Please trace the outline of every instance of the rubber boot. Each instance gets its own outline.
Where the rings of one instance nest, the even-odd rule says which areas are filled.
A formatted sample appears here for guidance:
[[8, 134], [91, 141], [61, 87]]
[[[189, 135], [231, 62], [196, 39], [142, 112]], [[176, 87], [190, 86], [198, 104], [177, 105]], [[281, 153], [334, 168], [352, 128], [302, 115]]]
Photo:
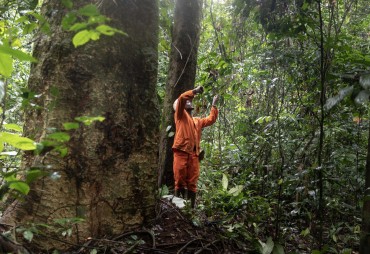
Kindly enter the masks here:
[[187, 199], [188, 194], [188, 190], [184, 188], [180, 188], [180, 189], [175, 190], [174, 196], [184, 198], [182, 199]]
[[180, 189], [180, 193], [181, 193], [183, 199], [187, 200], [188, 198], [188, 189], [184, 188], [185, 189]]
[[191, 203], [191, 207], [192, 209], [195, 208], [195, 202], [196, 196], [196, 192], [190, 191], [188, 191], [188, 198], [190, 199]]

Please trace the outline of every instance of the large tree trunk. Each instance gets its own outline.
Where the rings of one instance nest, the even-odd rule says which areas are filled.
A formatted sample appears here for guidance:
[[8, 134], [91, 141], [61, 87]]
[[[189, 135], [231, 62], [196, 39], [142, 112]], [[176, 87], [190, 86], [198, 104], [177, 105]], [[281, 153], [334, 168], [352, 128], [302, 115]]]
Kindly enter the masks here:
[[[173, 186], [174, 182], [173, 175], [173, 152], [172, 154], [173, 137], [168, 136], [170, 132], [175, 132], [175, 127], [173, 115], [173, 103], [180, 94], [187, 90], [194, 88], [197, 60], [197, 54], [199, 43], [200, 27], [202, 7], [202, 1], [198, 0], [177, 0], [175, 5], [174, 22], [174, 26], [172, 34], [172, 42], [168, 78], [166, 85], [166, 93], [164, 101], [162, 121], [162, 126], [159, 156], [159, 175], [158, 182], [159, 186], [164, 185]], [[171, 130], [166, 131], [168, 126], [171, 126]]]
[[[89, 237], [100, 237], [119, 233], [141, 224], [147, 219], [155, 216], [155, 196], [157, 173], [157, 164], [159, 113], [156, 97], [158, 28], [158, 2], [151, 0], [133, 0], [131, 1], [98, 1], [101, 12], [112, 19], [111, 25], [126, 32], [128, 37], [117, 35], [110, 37], [103, 36], [98, 40], [77, 48], [72, 45], [71, 34], [61, 31], [60, 24], [66, 10], [59, 1], [44, 1], [43, 13], [49, 20], [52, 31], [51, 37], [39, 36], [35, 44], [34, 55], [40, 61], [32, 66], [29, 81], [29, 89], [39, 96], [37, 100], [38, 107], [29, 110], [26, 115], [25, 134], [29, 137], [39, 141], [46, 136], [49, 128], [61, 128], [63, 122], [71, 122], [76, 116], [105, 116], [105, 121], [82, 127], [71, 133], [71, 139], [68, 144], [69, 154], [62, 158], [52, 152], [42, 156], [29, 155], [24, 157], [24, 168], [34, 167], [51, 168], [49, 172], [59, 172], [61, 179], [54, 181], [47, 177], [32, 184], [30, 193], [24, 202], [16, 201], [5, 212], [1, 222], [18, 226], [33, 222], [52, 224], [55, 219], [76, 217], [83, 218], [84, 222], [73, 227], [73, 237], [62, 240], [77, 243]], [[69, 246], [53, 240], [63, 236], [43, 229], [44, 236], [39, 236], [32, 242], [45, 250], [54, 247], [61, 249]], [[79, 1], [75, 8], [91, 3], [91, 0]]]

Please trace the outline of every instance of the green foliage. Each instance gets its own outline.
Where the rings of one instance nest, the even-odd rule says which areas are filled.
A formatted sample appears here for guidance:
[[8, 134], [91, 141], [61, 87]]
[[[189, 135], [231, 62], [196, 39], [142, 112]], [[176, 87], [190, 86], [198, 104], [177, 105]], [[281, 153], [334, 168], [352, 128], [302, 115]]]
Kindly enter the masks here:
[[15, 190], [21, 194], [26, 195], [27, 195], [30, 189], [29, 185], [25, 182], [21, 181], [16, 178], [14, 174], [10, 174], [6, 176], [5, 175], [4, 179], [8, 188], [11, 189]]
[[[361, 196], [364, 180], [368, 127], [368, 87], [359, 83], [366, 83], [370, 68], [369, 59], [369, 9], [363, 0], [348, 6], [339, 1], [326, 3], [321, 6], [323, 23], [324, 79], [325, 93], [323, 126], [325, 135], [323, 141], [322, 165], [318, 166], [318, 151], [321, 113], [320, 94], [321, 77], [319, 15], [317, 1], [285, 1], [269, 5], [272, 1], [261, 2], [246, 0], [239, 0], [232, 3], [225, 1], [219, 4], [206, 0], [198, 61], [197, 85], [205, 86], [205, 94], [194, 104], [207, 105], [214, 92], [221, 95], [219, 118], [217, 124], [203, 131], [201, 147], [208, 153], [201, 165], [200, 189], [203, 209], [209, 220], [218, 222], [227, 228], [226, 234], [233, 239], [243, 238], [257, 243], [256, 248], [262, 251], [258, 240], [272, 236], [270, 242], [263, 242], [265, 250], [270, 251], [271, 241], [283, 242], [285, 253], [303, 253], [315, 248], [318, 243], [318, 220], [321, 212], [323, 219], [324, 242], [328, 245], [325, 253], [339, 253], [358, 248], [359, 236], [354, 229], [359, 227], [361, 214]], [[323, 172], [324, 211], [318, 210], [319, 202], [318, 172]], [[227, 192], [237, 186], [243, 186], [241, 193], [235, 197]], [[240, 208], [239, 217], [232, 212]], [[277, 246], [275, 251], [281, 252], [281, 248]], [[208, 111], [201, 111], [202, 117]]]
[[169, 195], [169, 190], [167, 186], [165, 185], [164, 185], [159, 189], [158, 196], [159, 198], [165, 195]]
[[13, 57], [19, 60], [24, 61], [36, 62], [36, 59], [35, 59], [31, 56], [25, 53], [20, 50], [12, 49], [11, 47], [3, 45], [0, 45], [0, 57], [1, 55], [0, 62], [0, 74], [4, 75], [6, 77], [10, 77], [13, 71]]
[[[98, 9], [95, 5], [91, 4], [83, 7], [77, 10], [73, 10], [67, 14], [63, 19], [62, 23], [62, 27], [66, 30], [76, 32], [72, 40], [75, 47], [77, 47], [85, 44], [91, 40], [95, 41], [99, 39], [101, 35], [111, 36], [117, 33], [123, 35], [128, 35], [120, 30], [112, 27], [104, 23], [109, 22], [109, 19], [103, 15], [101, 15]], [[63, 3], [67, 8], [71, 9], [73, 5], [71, 1], [64, 1]]]
[[37, 60], [29, 54], [30, 49], [27, 44], [30, 39], [30, 36], [38, 29], [44, 33], [49, 33], [50, 31], [49, 25], [44, 17], [42, 16], [36, 11], [37, 7], [38, 1], [25, 1], [18, 4], [18, 9], [4, 9], [4, 11], [0, 13], [0, 33], [1, 37], [0, 44], [0, 75], [6, 78], [10, 78], [16, 69], [17, 61], [36, 62]]
[[71, 236], [76, 224], [78, 224], [84, 222], [84, 219], [76, 217], [71, 217], [73, 218], [67, 218], [55, 219], [54, 222], [53, 226], [56, 230], [55, 231], [60, 234], [64, 237], [69, 237]]
[[86, 125], [88, 126], [92, 124], [94, 121], [98, 121], [101, 122], [105, 120], [105, 118], [101, 116], [91, 117], [87, 116], [83, 116], [81, 117], [76, 117], [75, 120], [81, 122]]
[[[68, 218], [56, 219], [52, 223], [48, 224], [34, 223], [29, 223], [29, 224], [17, 227], [15, 231], [21, 234], [26, 241], [31, 242], [35, 235], [46, 235], [42, 232], [46, 229], [51, 230], [62, 237], [66, 238], [70, 237], [75, 229], [77, 224], [84, 222], [84, 219], [76, 217]], [[12, 237], [11, 232], [7, 231], [2, 234], [10, 238]]]
[[[30, 151], [34, 150], [38, 155], [54, 151], [58, 153], [61, 157], [65, 157], [68, 153], [67, 143], [70, 139], [70, 134], [62, 131], [58, 131], [55, 129], [51, 129], [51, 131], [39, 144], [29, 138], [18, 136], [20, 135], [8, 132], [0, 132], [0, 137], [1, 151], [5, 148], [4, 143], [10, 146], [14, 149], [18, 149], [24, 151]], [[54, 172], [48, 173], [40, 168], [29, 168], [24, 171], [18, 170], [11, 170], [8, 172], [0, 172], [2, 183], [0, 189], [0, 198], [3, 198], [12, 191], [15, 191], [14, 195], [19, 198], [28, 194], [30, 187], [29, 185], [34, 181], [40, 178], [47, 176], [53, 179], [59, 179], [58, 175]], [[105, 117], [98, 116], [94, 117], [82, 116], [75, 119], [88, 126], [90, 125], [95, 121], [103, 121]], [[4, 124], [4, 128], [18, 132], [22, 132], [22, 128], [16, 124]], [[80, 125], [77, 123], [64, 123], [63, 125], [66, 131], [77, 129]], [[19, 154], [15, 150], [14, 152], [4, 152], [0, 153], [3, 158], [7, 158]], [[27, 233], [27, 237], [32, 238], [30, 233]]]
[[34, 141], [30, 139], [25, 137], [21, 137], [17, 134], [15, 134], [7, 132], [0, 132], [0, 142], [2, 143], [6, 143], [14, 147], [15, 148], [23, 150], [35, 150], [36, 148], [35, 142]]

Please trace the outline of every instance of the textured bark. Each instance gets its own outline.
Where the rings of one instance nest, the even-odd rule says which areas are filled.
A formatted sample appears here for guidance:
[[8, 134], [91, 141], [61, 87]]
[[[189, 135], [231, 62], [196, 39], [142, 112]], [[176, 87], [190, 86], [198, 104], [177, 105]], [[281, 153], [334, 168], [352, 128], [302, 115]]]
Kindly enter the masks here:
[[172, 42], [168, 78], [166, 85], [166, 95], [164, 101], [160, 146], [159, 163], [159, 173], [158, 182], [159, 186], [164, 185], [173, 186], [174, 182], [172, 164], [173, 166], [173, 155], [172, 151], [173, 137], [168, 137], [167, 126], [172, 126], [170, 131], [175, 132], [175, 128], [173, 116], [173, 103], [179, 95], [187, 90], [194, 88], [197, 60], [197, 54], [199, 43], [200, 26], [202, 7], [202, 1], [198, 0], [177, 0], [175, 4], [174, 22], [174, 26], [172, 34]]
[[[75, 117], [103, 115], [107, 120], [71, 131], [71, 139], [68, 144], [69, 154], [62, 159], [52, 152], [42, 156], [28, 155], [24, 157], [24, 167], [41, 166], [46, 170], [48, 164], [50, 173], [56, 171], [60, 173], [61, 179], [54, 181], [47, 177], [32, 184], [30, 193], [24, 202], [14, 202], [5, 212], [1, 221], [18, 226], [29, 222], [51, 224], [55, 219], [75, 217], [85, 218], [84, 222], [74, 227], [72, 237], [62, 240], [77, 243], [89, 237], [100, 237], [118, 233], [144, 223], [146, 219], [155, 216], [155, 196], [157, 173], [157, 164], [159, 113], [156, 96], [158, 28], [158, 1], [148, 0], [132, 0], [130, 1], [99, 1], [99, 7], [102, 13], [112, 19], [110, 25], [126, 32], [128, 37], [117, 35], [111, 37], [103, 36], [97, 41], [75, 48], [71, 41], [72, 35], [61, 30], [60, 23], [67, 10], [57, 1], [44, 1], [43, 12], [50, 22], [52, 31], [51, 37], [43, 36], [38, 37], [35, 44], [34, 55], [40, 61], [32, 66], [29, 81], [29, 89], [39, 95], [37, 103], [40, 107], [29, 110], [26, 115], [25, 134], [39, 142], [47, 133], [47, 128], [61, 128], [63, 122], [71, 122]], [[51, 239], [63, 236], [44, 230], [45, 236], [38, 236], [32, 243], [43, 249], [71, 247]], [[77, 1], [80, 7], [93, 1]]]

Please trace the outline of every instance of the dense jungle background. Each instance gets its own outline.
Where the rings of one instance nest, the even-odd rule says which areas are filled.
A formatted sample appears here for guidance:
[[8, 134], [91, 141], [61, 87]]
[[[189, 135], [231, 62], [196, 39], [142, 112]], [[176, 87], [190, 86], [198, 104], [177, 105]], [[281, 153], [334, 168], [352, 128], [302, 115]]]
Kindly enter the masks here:
[[[214, 93], [220, 95], [219, 118], [214, 126], [204, 129], [201, 143], [206, 155], [202, 162], [197, 205], [194, 211], [185, 210], [186, 216], [194, 227], [217, 227], [220, 238], [230, 241], [245, 253], [342, 253], [370, 253], [370, 199], [366, 192], [370, 186], [369, 98], [370, 94], [370, 8], [368, 0], [203, 0], [199, 6], [200, 18], [194, 81], [189, 88], [202, 85], [206, 91], [193, 101], [196, 116], [207, 116]], [[70, 153], [79, 153], [69, 147], [70, 137], [68, 131], [80, 128], [100, 128], [107, 116], [82, 113], [75, 119], [63, 116], [64, 131], [56, 131], [54, 126], [45, 126], [49, 131], [46, 141], [34, 144], [35, 136], [23, 135], [23, 126], [27, 128], [24, 115], [28, 110], [41, 110], [37, 101], [41, 95], [29, 88], [30, 65], [37, 60], [31, 56], [36, 32], [44, 32], [47, 37], [49, 26], [47, 19], [40, 11], [41, 1], [28, 1], [0, 0], [0, 71], [1, 129], [0, 138], [1, 162], [0, 215], [7, 209], [9, 198], [22, 202], [29, 193], [35, 179], [48, 177], [53, 184], [65, 176], [54, 169], [24, 166], [21, 158], [34, 152], [45, 156], [51, 149], [62, 159]], [[169, 75], [174, 33], [176, 0], [159, 0], [157, 79], [154, 95], [161, 119], [169, 113], [163, 108], [179, 95], [169, 93]], [[107, 26], [96, 30], [99, 34], [69, 38], [76, 48], [83, 48], [101, 41], [101, 37], [124, 37], [126, 32]], [[17, 230], [2, 226], [3, 236], [13, 240], [15, 230], [29, 245], [43, 228], [23, 224]], [[73, 219], [61, 218], [53, 227], [44, 225], [68, 242], [76, 224], [83, 223], [77, 216]], [[98, 22], [85, 24], [110, 23], [97, 12], [104, 1], [98, 1], [96, 9], [84, 9], [87, 17], [99, 17]], [[171, 181], [159, 181], [157, 201], [161, 195], [172, 193]], [[168, 139], [174, 135], [173, 130], [163, 120], [155, 123]], [[72, 19], [63, 19], [63, 27], [76, 35], [82, 28], [67, 23]], [[50, 95], [46, 112], [53, 110], [53, 98], [58, 96], [58, 89], [50, 88]], [[73, 11], [72, 1], [60, 1]], [[127, 253], [142, 253], [130, 248]], [[154, 146], [161, 151], [159, 140]], [[165, 167], [159, 159], [158, 168]], [[90, 252], [98, 253], [98, 247]]]

